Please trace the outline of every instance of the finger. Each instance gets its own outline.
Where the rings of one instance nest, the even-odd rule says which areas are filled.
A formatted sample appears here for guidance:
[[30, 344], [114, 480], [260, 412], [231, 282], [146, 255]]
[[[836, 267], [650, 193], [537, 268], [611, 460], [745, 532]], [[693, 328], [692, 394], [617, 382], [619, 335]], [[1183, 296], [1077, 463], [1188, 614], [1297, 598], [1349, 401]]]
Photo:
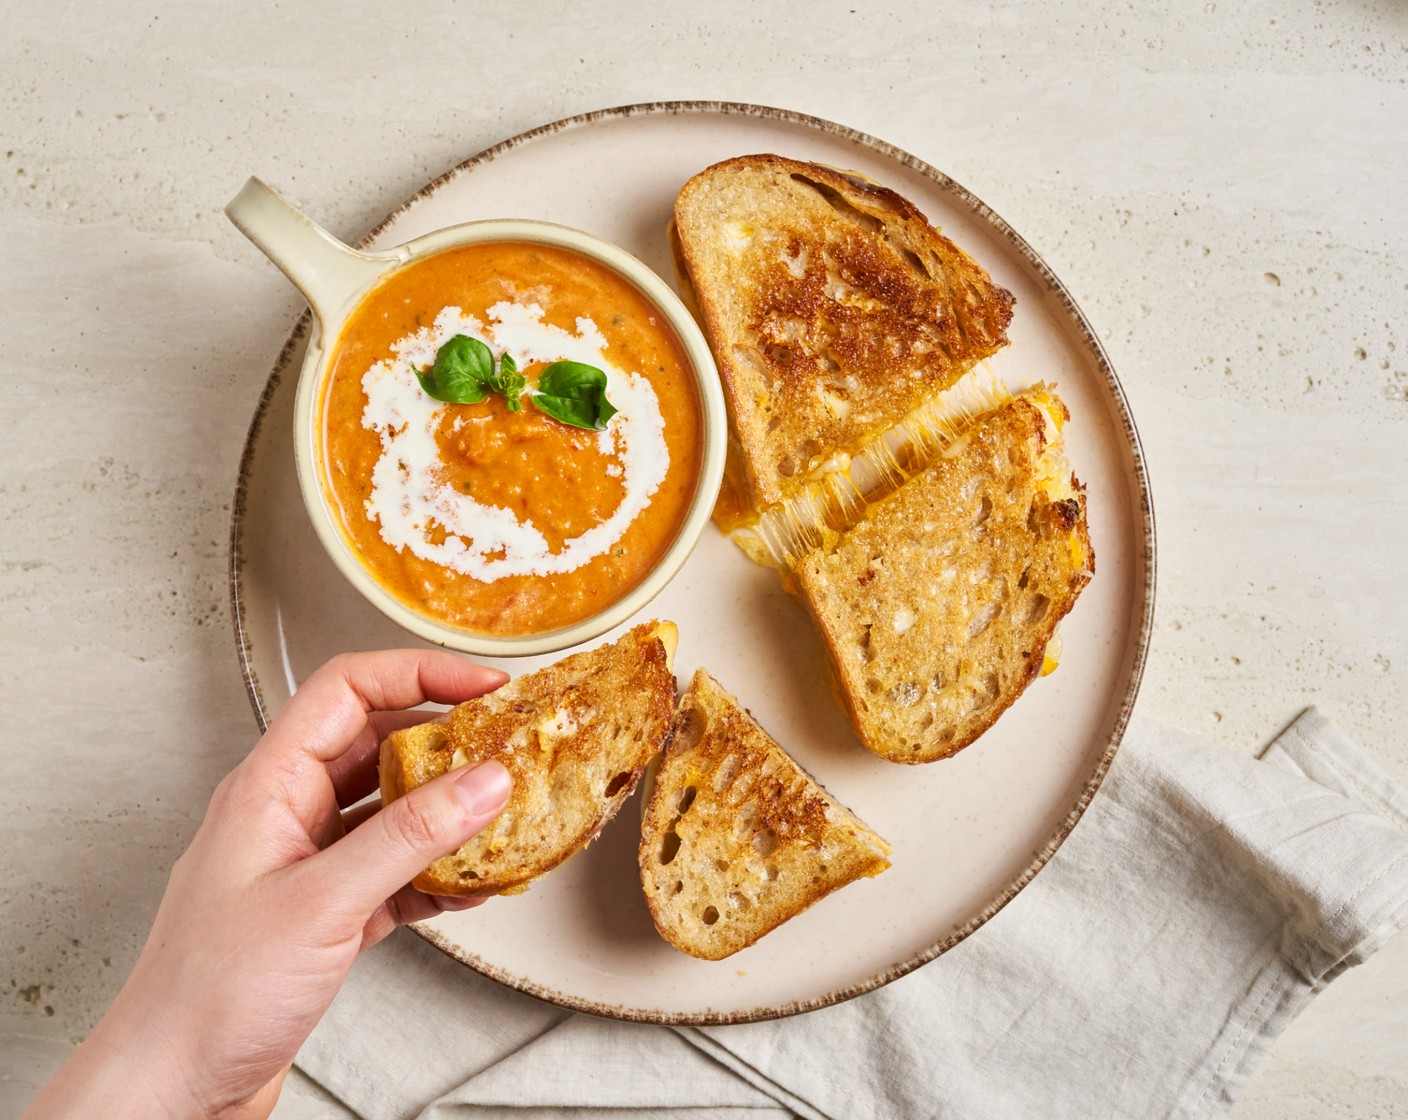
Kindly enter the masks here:
[[491, 761], [473, 767], [454, 770], [414, 790], [382, 809], [334, 844], [298, 865], [295, 874], [317, 878], [307, 889], [328, 899], [330, 908], [363, 921], [433, 861], [453, 851], [497, 817], [511, 793], [511, 778], [502, 765]]
[[344, 811], [341, 816], [344, 834], [350, 832], [363, 824], [381, 810], [382, 806], [380, 800], [370, 800], [364, 803], [356, 805]]
[[427, 701], [457, 703], [493, 690], [508, 679], [502, 671], [476, 665], [442, 650], [397, 650], [339, 655], [317, 670], [295, 693], [251, 754], [255, 755], [310, 756], [327, 763], [343, 754], [363, 730], [369, 711], [410, 708]]
[[357, 802], [377, 788], [377, 763], [380, 743], [394, 731], [417, 725], [435, 719], [440, 712], [415, 709], [406, 711], [373, 711], [368, 715], [366, 724], [344, 753], [326, 765], [335, 790], [338, 806], [344, 808]]
[[362, 948], [367, 948], [381, 940], [397, 926], [427, 919], [445, 912], [456, 912], [474, 908], [484, 903], [490, 896], [456, 897], [428, 895], [408, 885], [388, 899], [370, 918], [364, 928]]
[[332, 816], [321, 837], [317, 839], [319, 849], [325, 849], [340, 838], [372, 817], [382, 808], [380, 797], [368, 799]]
[[286, 1077], [291, 1067], [291, 1063], [282, 1068], [274, 1077], [247, 1100], [229, 1110], [222, 1112], [222, 1116], [228, 1115], [232, 1120], [267, 1120], [271, 1115], [276, 1104]]
[[455, 912], [477, 907], [488, 899], [485, 895], [467, 897], [430, 895], [408, 886], [399, 891], [386, 901], [387, 911], [397, 924], [407, 924], [428, 918], [444, 912]]
[[[377, 792], [377, 751], [368, 754], [359, 777], [345, 776], [336, 798], [340, 807], [346, 806], [340, 814], [332, 817], [318, 842], [319, 848], [325, 848], [376, 814], [382, 807], [381, 798], [368, 796]], [[370, 718], [385, 729], [382, 737], [396, 729], [398, 722], [413, 726], [412, 719], [423, 722], [426, 711], [372, 713]], [[328, 766], [329, 771], [342, 760], [338, 760]]]
[[[291, 807], [319, 849], [325, 848], [342, 836], [347, 829], [347, 822], [339, 816], [336, 810], [356, 803], [377, 789], [379, 744], [391, 731], [425, 722], [439, 713], [417, 709], [406, 711], [373, 712], [368, 714], [367, 724], [345, 754], [327, 764], [322, 775], [308, 772], [320, 768], [316, 761], [306, 759], [292, 770], [299, 777], [292, 792], [285, 787], [285, 803]], [[367, 813], [374, 812], [379, 804], [372, 804]]]

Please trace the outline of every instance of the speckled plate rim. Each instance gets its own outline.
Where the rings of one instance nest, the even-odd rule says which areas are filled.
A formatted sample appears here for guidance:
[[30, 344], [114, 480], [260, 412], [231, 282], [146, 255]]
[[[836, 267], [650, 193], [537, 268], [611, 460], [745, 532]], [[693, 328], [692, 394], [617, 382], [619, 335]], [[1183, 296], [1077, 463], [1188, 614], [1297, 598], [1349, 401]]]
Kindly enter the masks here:
[[[843, 1002], [886, 985], [945, 953], [991, 919], [1035, 877], [1074, 829], [1108, 772], [1124, 735], [1142, 681], [1153, 624], [1156, 586], [1155, 513], [1142, 444], [1124, 391], [1103, 346], [1072, 295], [1032, 246], [977, 196], [928, 163], [880, 139], [829, 120], [781, 108], [725, 101], [660, 101], [598, 110], [572, 116], [524, 132], [481, 151], [442, 174], [399, 205], [355, 244], [363, 248], [411, 206], [452, 179], [524, 145], [559, 132], [627, 118], [664, 114], [707, 114], [761, 118], [811, 129], [863, 146], [926, 177], [942, 190], [955, 196], [1028, 263], [1077, 326], [1119, 415], [1139, 499], [1143, 584], [1138, 634], [1128, 684], [1104, 751], [1094, 771], [1054, 835], [1004, 890], [970, 920], [931, 946], [865, 980], [812, 999], [734, 1012], [685, 1014], [604, 1004], [569, 995], [496, 967], [428, 929], [412, 925], [410, 929], [438, 949], [485, 976], [528, 995], [571, 1010], [614, 1019], [674, 1025], [726, 1025], [783, 1018]], [[294, 350], [309, 328], [310, 312], [304, 311], [284, 345], [257, 404], [242, 453], [231, 516], [229, 578], [234, 637], [248, 696], [261, 731], [268, 726], [268, 710], [255, 669], [243, 619], [241, 535], [254, 456], [267, 409], [289, 366]]]

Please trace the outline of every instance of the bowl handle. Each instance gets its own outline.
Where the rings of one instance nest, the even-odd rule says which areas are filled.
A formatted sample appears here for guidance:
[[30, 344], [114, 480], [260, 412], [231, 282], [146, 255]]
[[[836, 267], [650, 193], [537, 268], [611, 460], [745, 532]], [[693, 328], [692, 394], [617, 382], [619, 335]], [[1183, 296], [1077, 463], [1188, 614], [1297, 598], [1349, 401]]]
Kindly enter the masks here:
[[370, 255], [351, 248], [319, 226], [259, 178], [252, 176], [225, 208], [225, 214], [238, 229], [277, 266], [302, 293], [325, 326], [353, 295], [369, 286], [381, 274], [407, 257], [402, 250]]

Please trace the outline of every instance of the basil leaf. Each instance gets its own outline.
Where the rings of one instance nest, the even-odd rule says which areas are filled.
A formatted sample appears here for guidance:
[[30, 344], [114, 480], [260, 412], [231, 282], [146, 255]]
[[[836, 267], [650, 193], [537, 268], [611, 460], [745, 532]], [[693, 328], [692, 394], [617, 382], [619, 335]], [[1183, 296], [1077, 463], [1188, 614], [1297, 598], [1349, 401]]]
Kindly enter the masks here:
[[459, 333], [443, 344], [437, 353], [434, 370], [468, 374], [478, 381], [486, 381], [493, 375], [494, 361], [492, 353], [487, 345], [481, 340]]
[[552, 418], [568, 425], [590, 430], [597, 430], [597, 410], [593, 403], [570, 398], [536, 394], [531, 399], [534, 406]]
[[492, 353], [482, 341], [465, 335], [456, 335], [439, 348], [433, 366], [427, 371], [417, 371], [417, 377], [424, 391], [434, 399], [448, 403], [474, 404], [483, 401], [488, 393], [493, 375], [494, 363]]
[[501, 379], [496, 388], [499, 392], [504, 394], [504, 408], [515, 414], [523, 406], [522, 399], [522, 393], [528, 386], [528, 379], [521, 373], [514, 373], [514, 375]]
[[434, 399], [449, 403], [473, 404], [482, 402], [488, 395], [488, 387], [472, 379], [457, 380], [448, 386], [443, 386], [434, 378], [433, 369], [424, 373], [417, 371], [416, 376], [423, 390]]
[[[509, 353], [501, 355], [496, 372], [493, 353], [484, 342], [466, 335], [456, 335], [439, 348], [432, 368], [415, 372], [422, 389], [432, 398], [446, 403], [473, 404], [483, 402], [492, 391], [503, 395], [507, 412], [520, 412], [526, 379]], [[539, 410], [563, 423], [590, 430], [603, 430], [617, 410], [605, 397], [607, 378], [603, 370], [583, 363], [561, 360], [546, 367], [538, 379], [537, 391], [531, 399]]]
[[538, 392], [549, 396], [586, 400], [591, 399], [591, 390], [596, 389], [604, 390], [606, 385], [606, 374], [601, 369], [582, 363], [570, 361], [558, 361], [547, 366], [538, 377]]
[[521, 394], [526, 385], [526, 378], [518, 372], [515, 360], [506, 352], [501, 356], [499, 373], [494, 380], [493, 387], [504, 395], [506, 410], [511, 413], [519, 411], [521, 407]]
[[537, 392], [531, 399], [536, 408], [563, 423], [590, 430], [603, 430], [609, 420], [618, 410], [607, 401], [605, 395], [607, 376], [601, 369], [582, 363], [560, 360], [547, 366], [538, 377]]

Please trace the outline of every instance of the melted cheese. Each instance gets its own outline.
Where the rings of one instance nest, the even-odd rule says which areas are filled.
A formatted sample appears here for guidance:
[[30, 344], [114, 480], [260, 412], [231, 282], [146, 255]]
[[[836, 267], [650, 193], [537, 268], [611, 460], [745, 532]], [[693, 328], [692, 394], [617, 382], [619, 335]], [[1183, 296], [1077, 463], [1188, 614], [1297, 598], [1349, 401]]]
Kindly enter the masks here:
[[[755, 515], [736, 502], [729, 507], [727, 520], [720, 518], [721, 526], [753, 561], [769, 566], [786, 566], [811, 549], [819, 546], [829, 533], [847, 528], [863, 516], [867, 507], [893, 491], [916, 472], [940, 456], [956, 454], [967, 444], [967, 431], [978, 416], [1011, 400], [1010, 392], [988, 366], [982, 364], [850, 455], [841, 449], [816, 460], [809, 468], [806, 486], [796, 495]], [[820, 385], [817, 392], [845, 404], [844, 398]]]

